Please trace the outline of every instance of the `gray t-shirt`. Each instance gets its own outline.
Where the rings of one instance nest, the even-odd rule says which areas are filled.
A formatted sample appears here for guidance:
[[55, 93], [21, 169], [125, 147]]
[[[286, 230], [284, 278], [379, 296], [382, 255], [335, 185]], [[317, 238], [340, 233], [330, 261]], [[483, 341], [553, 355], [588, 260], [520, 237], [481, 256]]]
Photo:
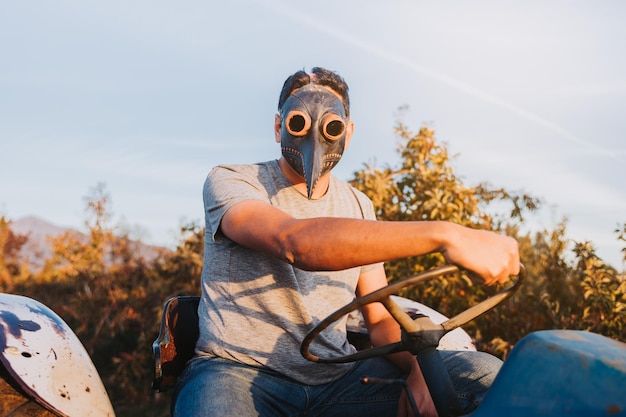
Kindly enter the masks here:
[[[196, 354], [222, 357], [253, 366], [265, 366], [303, 383], [314, 385], [334, 380], [348, 371], [353, 364], [318, 364], [307, 361], [300, 355], [300, 344], [308, 332], [320, 321], [354, 299], [356, 286], [360, 273], [381, 266], [381, 264], [330, 272], [312, 272], [301, 270], [286, 262], [243, 247], [225, 237], [220, 230], [220, 223], [225, 212], [236, 203], [252, 199], [266, 202], [297, 218], [334, 217], [376, 219], [370, 199], [347, 183], [332, 176], [328, 192], [318, 200], [309, 200], [298, 192], [284, 176], [276, 161], [252, 165], [220, 166], [213, 169], [208, 176], [204, 188], [206, 232], [205, 239], [205, 260], [202, 276], [202, 299], [199, 307], [200, 335], [196, 348]], [[339, 323], [323, 332], [311, 347], [311, 352], [321, 357], [333, 357], [354, 352], [354, 348], [346, 341], [345, 316]], [[342, 247], [336, 247], [337, 256], [342, 256]]]

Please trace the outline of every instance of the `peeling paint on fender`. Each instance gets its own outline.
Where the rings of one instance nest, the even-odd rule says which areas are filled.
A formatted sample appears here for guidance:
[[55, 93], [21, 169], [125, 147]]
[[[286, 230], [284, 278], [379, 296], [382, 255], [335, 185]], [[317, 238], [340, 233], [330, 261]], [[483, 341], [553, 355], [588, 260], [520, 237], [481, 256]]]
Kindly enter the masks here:
[[92, 361], [78, 338], [62, 319], [54, 312], [42, 304], [26, 297], [0, 293], [0, 359], [11, 375], [20, 385], [27, 392], [41, 404], [60, 415], [70, 417], [114, 417], [114, 412], [103, 384]]

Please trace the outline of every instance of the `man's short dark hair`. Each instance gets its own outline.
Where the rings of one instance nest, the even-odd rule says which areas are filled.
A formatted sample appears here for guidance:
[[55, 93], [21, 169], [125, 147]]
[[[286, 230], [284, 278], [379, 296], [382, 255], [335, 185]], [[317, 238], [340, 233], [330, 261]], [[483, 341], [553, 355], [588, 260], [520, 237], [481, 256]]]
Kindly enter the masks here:
[[291, 94], [296, 90], [308, 84], [316, 84], [325, 86], [333, 90], [341, 96], [345, 112], [349, 118], [349, 103], [348, 86], [344, 79], [335, 72], [319, 67], [314, 67], [311, 71], [312, 77], [303, 70], [297, 72], [287, 78], [281, 91], [278, 104], [278, 110], [280, 111], [284, 103]]

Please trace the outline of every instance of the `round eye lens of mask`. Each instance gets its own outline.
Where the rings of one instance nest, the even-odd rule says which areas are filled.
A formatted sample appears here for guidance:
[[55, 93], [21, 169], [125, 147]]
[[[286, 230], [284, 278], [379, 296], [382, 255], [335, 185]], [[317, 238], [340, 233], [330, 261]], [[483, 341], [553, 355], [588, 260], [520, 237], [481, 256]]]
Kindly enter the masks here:
[[324, 137], [330, 140], [335, 141], [341, 138], [345, 131], [345, 123], [342, 118], [335, 114], [328, 114], [323, 117], [321, 124], [322, 127], [321, 130]]
[[287, 132], [293, 136], [300, 137], [306, 135], [309, 130], [311, 126], [311, 121], [310, 117], [306, 114], [302, 112], [297, 110], [292, 110], [288, 115], [286, 120], [285, 125]]

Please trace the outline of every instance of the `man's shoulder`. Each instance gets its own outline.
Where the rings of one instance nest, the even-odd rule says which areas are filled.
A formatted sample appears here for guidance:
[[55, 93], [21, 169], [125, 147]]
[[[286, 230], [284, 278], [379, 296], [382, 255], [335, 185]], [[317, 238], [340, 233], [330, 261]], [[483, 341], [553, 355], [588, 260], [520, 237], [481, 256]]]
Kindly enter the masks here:
[[277, 161], [266, 161], [262, 162], [247, 164], [221, 164], [213, 167], [210, 173], [211, 174], [215, 172], [236, 172], [240, 173], [257, 172], [262, 169], [266, 169], [271, 167]]
[[266, 162], [262, 162], [250, 164], [226, 164], [218, 165], [212, 168], [208, 175], [208, 180], [215, 179], [222, 180], [226, 178], [240, 177], [257, 178], [263, 177], [259, 173], [266, 172], [271, 172], [276, 164], [276, 161], [268, 161]]
[[335, 203], [345, 207], [355, 207], [358, 211], [353, 214], [360, 218], [369, 219], [375, 219], [373, 204], [370, 198], [365, 194], [353, 186], [348, 182], [335, 177], [333, 180], [332, 190], [333, 188], [333, 199]]
[[332, 175], [332, 181], [334, 182], [333, 186], [340, 194], [351, 193], [360, 201], [369, 201], [370, 199], [362, 192], [346, 181], [338, 178]]

